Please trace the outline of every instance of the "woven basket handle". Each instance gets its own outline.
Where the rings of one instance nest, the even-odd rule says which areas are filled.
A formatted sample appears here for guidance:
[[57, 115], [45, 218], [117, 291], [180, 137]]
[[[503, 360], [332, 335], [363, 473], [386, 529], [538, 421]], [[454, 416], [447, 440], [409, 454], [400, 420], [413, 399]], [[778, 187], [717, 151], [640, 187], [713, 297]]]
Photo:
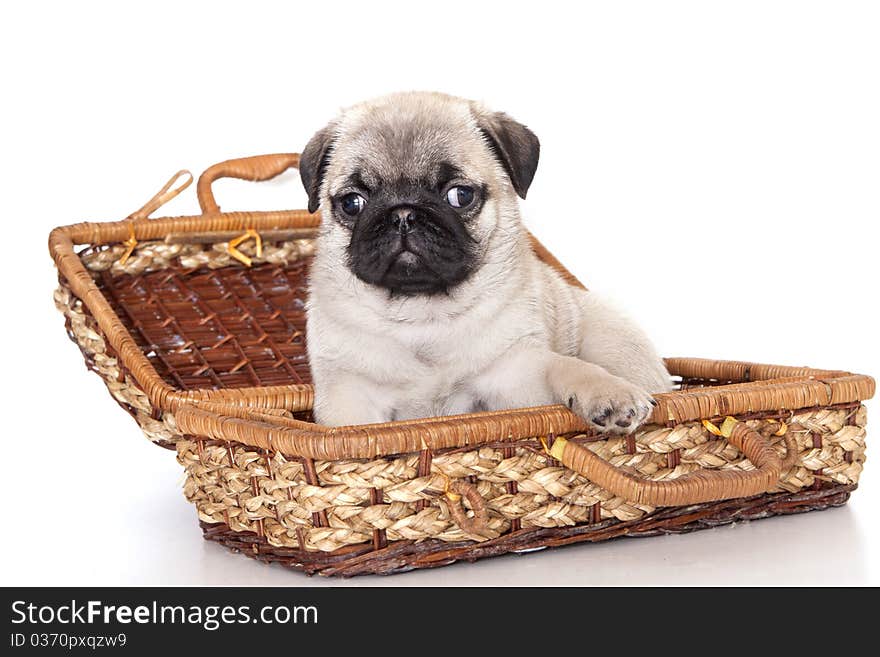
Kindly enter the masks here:
[[703, 470], [690, 473], [674, 479], [663, 481], [648, 480], [632, 474], [606, 461], [585, 446], [557, 437], [549, 453], [567, 467], [579, 473], [601, 487], [628, 501], [654, 506], [677, 506], [753, 496], [766, 492], [776, 485], [780, 477], [792, 464], [798, 453], [796, 443], [789, 432], [784, 438], [788, 452], [785, 461], [781, 460], [767, 440], [760, 434], [741, 422], [735, 422], [728, 437], [729, 442], [742, 451], [755, 467], [755, 470]]
[[212, 189], [213, 182], [220, 178], [231, 177], [251, 181], [265, 181], [273, 178], [281, 174], [290, 168], [298, 168], [300, 155], [296, 153], [282, 153], [261, 155], [228, 160], [213, 165], [204, 171], [197, 182], [197, 194], [200, 206], [203, 214], [214, 214], [219, 213], [220, 209], [215, 200]]

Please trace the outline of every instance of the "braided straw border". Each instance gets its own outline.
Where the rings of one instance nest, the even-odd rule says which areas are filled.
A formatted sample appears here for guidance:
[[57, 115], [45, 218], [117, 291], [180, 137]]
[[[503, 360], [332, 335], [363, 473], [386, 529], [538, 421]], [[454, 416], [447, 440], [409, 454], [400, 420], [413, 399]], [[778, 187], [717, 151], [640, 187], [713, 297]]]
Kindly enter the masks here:
[[[318, 460], [311, 463], [233, 443], [184, 439], [177, 442], [178, 460], [186, 470], [185, 496], [196, 505], [202, 522], [223, 523], [236, 532], [253, 532], [274, 546], [327, 552], [373, 540], [374, 531], [382, 530], [387, 541], [437, 539], [444, 541], [489, 540], [516, 528], [569, 526], [606, 519], [630, 522], [654, 511], [655, 507], [619, 498], [544, 454], [536, 440], [503, 447], [482, 447], [433, 455], [430, 473], [419, 475], [421, 453], [407, 454], [393, 458], [366, 460]], [[673, 480], [688, 473], [705, 470], [753, 470], [755, 466], [725, 439], [717, 439], [698, 421], [669, 426], [643, 426], [633, 437], [618, 437], [588, 442], [590, 450], [616, 467], [622, 467], [650, 481]], [[822, 482], [856, 485], [865, 460], [865, 407], [818, 409], [792, 415], [788, 429], [799, 454], [770, 493], [799, 491]], [[471, 484], [483, 502], [487, 518], [479, 534], [465, 529], [455, 513], [459, 501], [447, 494], [451, 482]], [[781, 427], [777, 420], [755, 419], [744, 423], [768, 437], [780, 457], [786, 457], [783, 438], [772, 436]], [[570, 440], [590, 440], [582, 434]], [[476, 508], [465, 515], [473, 519]]]
[[460, 560], [470, 561], [510, 553], [524, 554], [547, 548], [626, 537], [639, 537], [663, 534], [678, 534], [745, 521], [832, 508], [846, 504], [854, 485], [824, 484], [819, 487], [800, 492], [765, 494], [754, 497], [663, 509], [633, 521], [610, 520], [564, 527], [518, 530], [484, 542], [464, 541], [453, 543], [429, 539], [422, 541], [396, 541], [383, 547], [374, 545], [351, 546], [332, 552], [308, 552], [293, 548], [280, 548], [269, 545], [266, 540], [253, 533], [232, 531], [225, 524], [200, 522], [204, 538], [217, 543], [231, 550], [267, 563], [275, 563], [313, 575], [348, 577], [369, 574], [386, 575], [418, 569], [445, 566]]

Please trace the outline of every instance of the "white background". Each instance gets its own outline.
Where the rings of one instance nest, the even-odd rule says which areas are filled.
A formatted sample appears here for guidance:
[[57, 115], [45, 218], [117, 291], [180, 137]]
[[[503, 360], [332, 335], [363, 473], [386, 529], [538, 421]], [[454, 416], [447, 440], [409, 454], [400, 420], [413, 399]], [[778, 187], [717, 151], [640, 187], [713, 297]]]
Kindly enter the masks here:
[[[530, 125], [542, 140], [541, 166], [523, 209], [530, 228], [590, 287], [617, 300], [648, 329], [662, 353], [824, 367], [878, 374], [878, 224], [880, 209], [880, 13], [872, 2], [763, 2], [561, 3], [502, 2], [218, 3], [5, 3], [0, 17], [2, 169], [3, 390], [2, 445], [4, 503], [0, 557], [1, 584], [338, 584], [254, 562], [201, 540], [194, 511], [181, 494], [181, 471], [172, 453], [151, 445], [108, 395], [98, 377], [87, 372], [50, 299], [56, 274], [44, 246], [51, 227], [83, 220], [117, 220], [138, 208], [181, 166], [198, 172], [220, 159], [267, 152], [296, 151], [344, 105], [397, 89], [434, 89], [480, 99]], [[872, 458], [848, 508], [670, 537], [615, 541], [385, 578], [354, 579], [350, 585], [547, 584], [880, 584], [880, 470]], [[221, 182], [216, 196], [226, 210], [304, 207], [305, 197], [295, 173], [273, 183]], [[189, 189], [159, 214], [195, 214], [195, 193]]]

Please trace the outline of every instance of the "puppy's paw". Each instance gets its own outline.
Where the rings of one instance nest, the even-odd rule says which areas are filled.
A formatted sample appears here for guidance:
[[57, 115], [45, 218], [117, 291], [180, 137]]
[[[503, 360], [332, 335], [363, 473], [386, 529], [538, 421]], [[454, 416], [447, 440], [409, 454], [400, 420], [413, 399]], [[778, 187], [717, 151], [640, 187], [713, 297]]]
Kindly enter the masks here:
[[619, 377], [609, 374], [597, 379], [591, 378], [573, 387], [565, 401], [570, 409], [588, 422], [591, 426], [599, 431], [622, 434], [630, 433], [647, 419], [656, 403], [647, 392]]

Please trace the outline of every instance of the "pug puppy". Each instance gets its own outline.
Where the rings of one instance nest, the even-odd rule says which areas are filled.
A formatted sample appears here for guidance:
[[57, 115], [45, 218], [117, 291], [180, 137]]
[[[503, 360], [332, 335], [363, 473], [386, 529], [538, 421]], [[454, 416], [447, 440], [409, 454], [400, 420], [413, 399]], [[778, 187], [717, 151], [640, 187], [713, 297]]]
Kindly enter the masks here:
[[398, 93], [353, 106], [313, 136], [301, 154], [300, 172], [312, 213], [321, 207], [322, 219], [310, 274], [307, 314], [308, 351], [315, 386], [315, 421], [331, 427], [563, 403], [599, 431], [628, 433], [645, 420], [653, 404], [651, 393], [670, 390], [670, 377], [646, 336], [631, 322], [589, 292], [571, 286], [534, 254], [520, 216], [518, 196], [524, 199], [535, 174], [539, 156], [539, 140], [527, 127], [478, 103], [437, 93]]

